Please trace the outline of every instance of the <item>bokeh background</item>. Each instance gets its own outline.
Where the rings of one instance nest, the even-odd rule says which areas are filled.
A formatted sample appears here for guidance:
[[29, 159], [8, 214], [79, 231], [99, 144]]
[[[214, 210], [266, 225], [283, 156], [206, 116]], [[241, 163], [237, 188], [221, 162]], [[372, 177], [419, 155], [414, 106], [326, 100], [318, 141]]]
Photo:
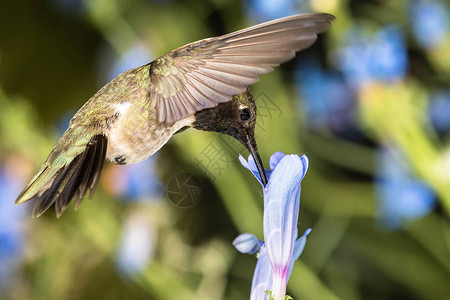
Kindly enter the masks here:
[[450, 62], [449, 3], [442, 0], [370, 0], [278, 0], [199, 0], [17, 0], [0, 2], [0, 299], [248, 299], [256, 258], [236, 252], [231, 242], [239, 233], [252, 232], [262, 239], [263, 203], [259, 183], [238, 163], [237, 152], [248, 155], [241, 145], [226, 137], [191, 129], [177, 135], [158, 153], [144, 162], [129, 166], [106, 164], [100, 185], [91, 201], [85, 200], [76, 212], [70, 207], [59, 220], [52, 209], [38, 219], [31, 219], [32, 204], [14, 205], [15, 198], [49, 153], [76, 110], [102, 86], [124, 70], [144, 64], [175, 48], [199, 39], [223, 34], [264, 21], [297, 13], [316, 11], [332, 13], [338, 17], [328, 33], [320, 36], [316, 44], [251, 87], [259, 105], [257, 135], [261, 155], [266, 165], [272, 152], [307, 153], [311, 166], [302, 184], [299, 231], [312, 228], [304, 253], [295, 265], [287, 292], [296, 299], [450, 299]]

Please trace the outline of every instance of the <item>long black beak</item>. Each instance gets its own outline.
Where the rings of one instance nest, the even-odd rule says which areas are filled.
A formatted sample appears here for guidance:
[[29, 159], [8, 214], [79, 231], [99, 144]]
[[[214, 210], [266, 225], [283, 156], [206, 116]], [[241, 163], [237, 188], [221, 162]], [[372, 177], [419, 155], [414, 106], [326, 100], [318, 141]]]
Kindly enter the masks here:
[[268, 182], [263, 164], [261, 158], [257, 149], [256, 143], [254, 139], [254, 138], [247, 134], [247, 140], [246, 147], [253, 157], [257, 167], [262, 182], [264, 187], [266, 186]]

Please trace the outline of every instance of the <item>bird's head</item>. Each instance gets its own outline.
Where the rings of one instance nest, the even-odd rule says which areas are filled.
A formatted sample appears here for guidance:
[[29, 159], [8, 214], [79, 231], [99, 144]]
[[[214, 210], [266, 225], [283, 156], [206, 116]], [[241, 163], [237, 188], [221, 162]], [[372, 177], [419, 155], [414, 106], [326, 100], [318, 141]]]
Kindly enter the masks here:
[[264, 169], [257, 147], [255, 136], [256, 114], [256, 105], [252, 94], [248, 88], [244, 93], [233, 96], [232, 100], [218, 105], [215, 107], [202, 110], [195, 114], [196, 119], [192, 125], [196, 129], [207, 131], [213, 131], [229, 135], [235, 138], [246, 147], [253, 157], [255, 161], [262, 179], [263, 184], [267, 185], [267, 180]]

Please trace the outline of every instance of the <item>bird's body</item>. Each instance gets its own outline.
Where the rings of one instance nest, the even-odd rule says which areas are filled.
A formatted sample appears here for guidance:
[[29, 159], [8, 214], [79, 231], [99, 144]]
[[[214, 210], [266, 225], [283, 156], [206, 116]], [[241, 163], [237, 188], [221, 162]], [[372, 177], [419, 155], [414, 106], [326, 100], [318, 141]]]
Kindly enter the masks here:
[[107, 84], [88, 101], [75, 115], [71, 122], [70, 127], [87, 126], [86, 131], [104, 134], [108, 140], [106, 159], [117, 164], [130, 164], [139, 162], [147, 158], [161, 148], [176, 131], [185, 126], [190, 126], [194, 119], [192, 115], [168, 124], [156, 120], [155, 102], [150, 102], [148, 90], [150, 83], [149, 69], [151, 65], [144, 65], [124, 72]]
[[128, 164], [140, 162], [157, 151], [181, 128], [189, 126], [200, 130], [215, 131], [233, 136], [246, 146], [255, 158], [261, 173], [263, 169], [254, 138], [254, 129], [256, 118], [256, 107], [252, 96], [247, 86], [258, 81], [259, 76], [268, 72], [275, 66], [295, 56], [295, 52], [308, 47], [316, 40], [317, 34], [326, 31], [334, 17], [330, 15], [318, 13], [292, 16], [268, 22], [215, 38], [205, 39], [179, 48], [146, 65], [123, 72], [91, 97], [73, 117], [68, 128], [56, 145], [36, 175], [17, 198], [17, 204], [36, 198], [33, 216], [38, 217], [54, 203], [59, 217], [74, 197], [76, 208], [89, 188], [92, 194], [99, 179], [105, 158], [115, 164]]

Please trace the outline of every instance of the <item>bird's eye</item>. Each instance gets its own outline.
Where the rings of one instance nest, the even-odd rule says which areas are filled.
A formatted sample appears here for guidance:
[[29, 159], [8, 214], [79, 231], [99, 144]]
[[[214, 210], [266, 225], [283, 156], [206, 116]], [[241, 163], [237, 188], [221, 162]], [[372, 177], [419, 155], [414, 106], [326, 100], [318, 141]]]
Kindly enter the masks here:
[[250, 112], [248, 108], [243, 108], [245, 109], [240, 110], [240, 117], [242, 121], [248, 121], [250, 118]]

